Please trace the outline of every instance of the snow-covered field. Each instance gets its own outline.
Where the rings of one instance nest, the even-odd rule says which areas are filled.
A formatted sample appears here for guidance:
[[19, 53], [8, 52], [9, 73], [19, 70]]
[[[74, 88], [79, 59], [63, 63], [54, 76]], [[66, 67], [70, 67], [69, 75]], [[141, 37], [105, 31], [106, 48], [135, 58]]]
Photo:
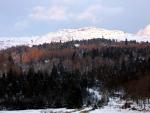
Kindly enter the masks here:
[[88, 113], [150, 113], [150, 111], [135, 111], [127, 109], [122, 109], [109, 107], [103, 107], [105, 108], [95, 110]]
[[9, 111], [0, 111], [0, 113], [54, 113], [52, 112], [59, 113], [67, 112], [71, 112], [74, 110], [69, 109], [71, 110], [68, 109], [63, 108], [59, 109], [46, 109], [32, 110], [23, 110]]
[[11, 111], [0, 111], [0, 113], [150, 113], [150, 111], [135, 111], [127, 109], [122, 109], [110, 107], [106, 106], [106, 107], [99, 109], [93, 110], [90, 108], [86, 108], [81, 110], [77, 110], [65, 109], [66, 108], [60, 109], [53, 109], [41, 110], [43, 109], [39, 110], [25, 110]]

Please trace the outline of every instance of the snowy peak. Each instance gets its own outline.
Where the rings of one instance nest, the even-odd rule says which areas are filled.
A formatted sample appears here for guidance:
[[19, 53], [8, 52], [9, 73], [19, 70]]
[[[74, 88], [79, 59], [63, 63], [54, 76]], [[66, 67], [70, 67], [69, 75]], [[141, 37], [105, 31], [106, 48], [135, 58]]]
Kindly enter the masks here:
[[74, 40], [78, 40], [89, 39], [98, 38], [115, 39], [119, 40], [123, 39], [124, 41], [125, 33], [123, 31], [115, 30], [107, 30], [94, 27], [84, 27], [86, 28], [72, 29], [66, 29], [60, 30], [57, 32], [53, 32], [49, 33], [46, 35], [40, 37], [36, 40], [35, 40], [34, 44], [36, 45], [46, 43], [55, 42], [59, 42], [61, 40], [63, 42]]
[[150, 37], [150, 24], [148, 25], [144, 28], [138, 31], [137, 35], [146, 37]]
[[146, 41], [150, 41], [150, 25], [144, 29], [140, 30], [137, 34], [132, 34], [126, 33], [122, 31], [118, 30], [110, 30], [93, 27], [87, 27], [76, 29], [65, 29], [59, 30], [56, 32], [51, 32], [45, 35], [32, 37], [15, 37], [7, 38], [9, 37], [0, 38], [0, 49], [5, 49], [13, 46], [24, 45], [30, 46], [34, 45], [45, 44], [43, 43], [60, 42], [65, 42], [75, 40], [81, 40], [85, 39], [85, 40], [89, 39], [100, 38], [111, 39], [115, 39], [119, 41], [121, 40], [125, 40], [126, 38], [129, 40]]
[[33, 42], [34, 45], [39, 45], [39, 44], [55, 42], [61, 42], [59, 41], [64, 42], [74, 40], [81, 40], [86, 39], [84, 40], [90, 39], [97, 38], [114, 39], [119, 40], [117, 41], [124, 40], [127, 38], [129, 40], [146, 41], [150, 41], [150, 36], [148, 37], [147, 35], [147, 37], [134, 34], [126, 33], [122, 31], [118, 30], [110, 30], [104, 29], [93, 27], [83, 27], [85, 28], [73, 29], [66, 29], [60, 30], [56, 32], [51, 32], [47, 34], [40, 37]]

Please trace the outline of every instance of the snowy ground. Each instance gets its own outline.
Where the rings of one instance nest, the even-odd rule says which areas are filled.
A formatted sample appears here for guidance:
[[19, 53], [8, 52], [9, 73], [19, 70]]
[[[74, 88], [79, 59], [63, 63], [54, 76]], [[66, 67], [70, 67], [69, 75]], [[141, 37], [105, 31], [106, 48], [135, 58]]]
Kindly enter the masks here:
[[64, 109], [54, 109], [40, 110], [28, 110], [14, 111], [0, 111], [0, 113], [150, 113], [150, 111], [135, 111], [127, 109], [123, 109], [108, 107], [103, 107], [105, 108], [95, 110], [91, 110], [91, 108], [88, 108], [80, 110], [73, 110], [69, 109], [71, 110], [67, 109], [63, 108]]
[[111, 108], [112, 107], [103, 107], [105, 108], [95, 110], [88, 113], [150, 113], [150, 111], [135, 111], [127, 109]]
[[[134, 102], [132, 106], [134, 106], [134, 107], [138, 109], [136, 110], [131, 110], [131, 108], [129, 109], [121, 109], [123, 105], [124, 105], [126, 101], [116, 97], [112, 97], [114, 98], [109, 98], [109, 100], [108, 105], [99, 109], [93, 110], [92, 107], [85, 108], [81, 109], [68, 109], [64, 108], [56, 109], [47, 109], [31, 110], [24, 110], [8, 111], [0, 111], [0, 113], [150, 113], [150, 105], [147, 106], [146, 110], [142, 110], [142, 108], [139, 108]], [[89, 89], [89, 92], [93, 93], [94, 96], [95, 94], [99, 97], [100, 97], [99, 92], [98, 94], [95, 90]]]

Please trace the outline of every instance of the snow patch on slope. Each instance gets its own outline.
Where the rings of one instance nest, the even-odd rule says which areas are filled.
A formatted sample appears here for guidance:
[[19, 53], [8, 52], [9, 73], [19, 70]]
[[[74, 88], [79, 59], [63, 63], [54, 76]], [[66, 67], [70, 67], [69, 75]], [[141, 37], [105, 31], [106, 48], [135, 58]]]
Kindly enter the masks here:
[[0, 40], [0, 51], [2, 49], [6, 49], [12, 47], [18, 46], [22, 45], [31, 46], [33, 45], [33, 41], [37, 38], [39, 37], [1, 37]]

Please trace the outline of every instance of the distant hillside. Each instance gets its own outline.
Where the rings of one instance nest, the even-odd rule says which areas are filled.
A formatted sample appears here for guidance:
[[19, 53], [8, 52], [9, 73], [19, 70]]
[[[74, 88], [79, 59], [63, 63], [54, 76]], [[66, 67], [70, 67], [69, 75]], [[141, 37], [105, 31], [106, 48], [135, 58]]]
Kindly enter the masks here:
[[139, 32], [138, 35], [126, 33], [122, 31], [118, 30], [110, 30], [93, 27], [84, 27], [86, 28], [72, 29], [66, 29], [60, 30], [56, 32], [51, 32], [45, 35], [32, 37], [1, 37], [0, 40], [0, 49], [5, 49], [14, 46], [26, 45], [29, 46], [37, 45], [46, 43], [57, 42], [65, 42], [75, 40], [81, 40], [86, 39], [84, 40], [90, 39], [101, 38], [110, 39], [114, 39], [120, 41], [122, 40], [123, 41], [126, 39], [131, 40], [135, 40], [139, 42], [142, 41], [150, 41], [150, 36], [147, 36], [139, 35]]

